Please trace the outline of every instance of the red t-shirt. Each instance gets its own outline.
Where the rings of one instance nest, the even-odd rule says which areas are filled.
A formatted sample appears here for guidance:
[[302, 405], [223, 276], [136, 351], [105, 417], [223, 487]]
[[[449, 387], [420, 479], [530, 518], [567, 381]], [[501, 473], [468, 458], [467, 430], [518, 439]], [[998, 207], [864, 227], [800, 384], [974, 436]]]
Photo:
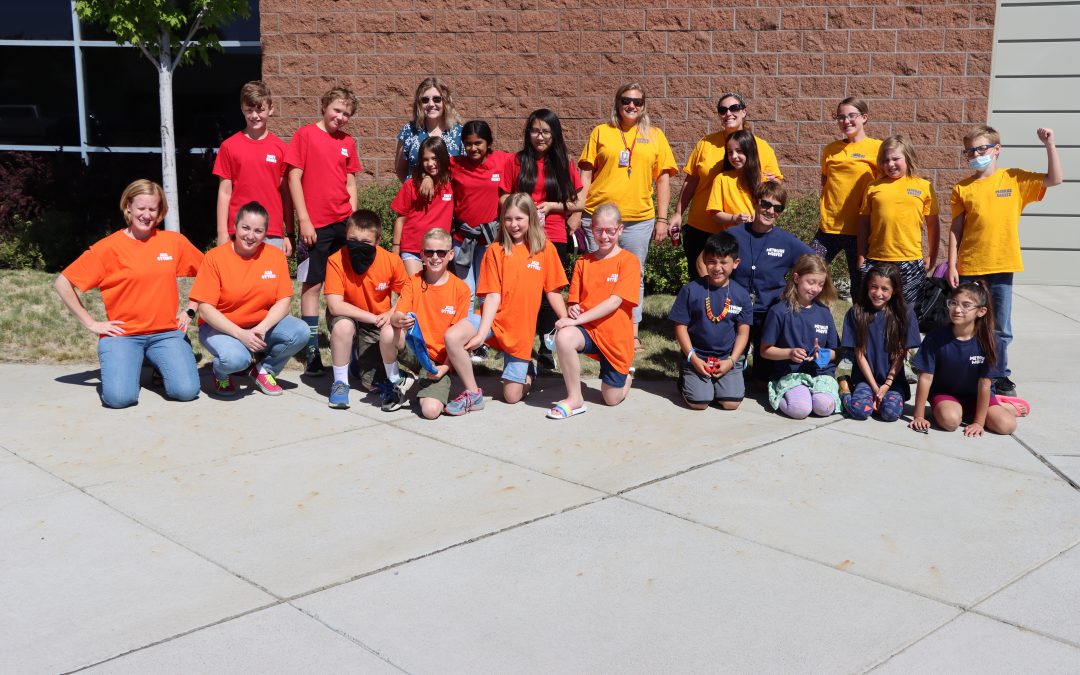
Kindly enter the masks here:
[[309, 124], [297, 130], [286, 150], [286, 163], [303, 171], [301, 183], [309, 218], [316, 229], [347, 219], [353, 213], [347, 188], [347, 176], [362, 171], [354, 138], [343, 132], [328, 133], [314, 124]]
[[[292, 298], [293, 290], [287, 261], [282, 251], [276, 247], [264, 243], [251, 258], [243, 258], [234, 251], [232, 242], [226, 242], [207, 253], [189, 295], [190, 299], [212, 305], [231, 321], [241, 328], [252, 328], [265, 318], [270, 308], [281, 298]], [[205, 323], [200, 317], [200, 324]]]
[[213, 175], [232, 181], [232, 187], [227, 224], [229, 235], [234, 233], [236, 215], [241, 206], [253, 201], [260, 203], [267, 210], [269, 217], [267, 237], [284, 237], [284, 217], [280, 189], [285, 170], [286, 144], [272, 132], [260, 140], [254, 140], [239, 131], [221, 144], [213, 169]]
[[[562, 213], [549, 213], [546, 217], [544, 223], [545, 232], [549, 240], [558, 243], [567, 243], [566, 215]], [[504, 171], [500, 185], [500, 191], [507, 194], [519, 192], [518, 184], [520, 172], [520, 163], [519, 158], [515, 153]], [[537, 204], [544, 201], [548, 201], [545, 188], [545, 162], [541, 161], [537, 163], [537, 177], [531, 196]], [[569, 174], [575, 193], [581, 190], [583, 186], [581, 182], [578, 168], [573, 161], [568, 160]]]
[[203, 254], [182, 235], [171, 231], [153, 230], [151, 236], [142, 241], [131, 238], [120, 230], [94, 244], [61, 273], [82, 292], [95, 288], [100, 289], [108, 320], [123, 321], [122, 327], [126, 335], [141, 335], [177, 329], [178, 298], [177, 277], [194, 277], [203, 261]]
[[359, 309], [376, 314], [383, 314], [391, 308], [391, 292], [400, 294], [408, 278], [400, 257], [382, 248], [376, 248], [375, 258], [370, 267], [362, 274], [357, 274], [348, 260], [348, 248], [344, 247], [328, 258], [326, 276], [323, 286], [323, 295], [341, 295], [345, 302]]
[[449, 232], [451, 228], [454, 204], [453, 190], [449, 182], [436, 186], [431, 200], [426, 203], [421, 203], [418, 197], [418, 190], [415, 182], [411, 179], [406, 179], [390, 206], [392, 210], [405, 218], [401, 233], [400, 252], [418, 253], [421, 249], [424, 235], [428, 230], [436, 227]]
[[451, 178], [454, 195], [454, 217], [472, 226], [476, 226], [496, 220], [499, 212], [499, 188], [506, 166], [513, 157], [510, 153], [499, 151], [491, 151], [480, 164], [475, 165], [463, 155], [451, 157]]

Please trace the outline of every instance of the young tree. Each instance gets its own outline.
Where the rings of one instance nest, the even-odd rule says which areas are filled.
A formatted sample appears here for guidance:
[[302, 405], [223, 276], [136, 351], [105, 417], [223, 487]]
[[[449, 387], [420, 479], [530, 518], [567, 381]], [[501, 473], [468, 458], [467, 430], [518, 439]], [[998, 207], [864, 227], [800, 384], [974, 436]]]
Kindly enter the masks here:
[[87, 0], [75, 0], [75, 10], [80, 18], [102, 24], [115, 36], [119, 44], [128, 44], [138, 48], [154, 66], [158, 73], [163, 186], [170, 206], [165, 222], [166, 229], [179, 231], [179, 208], [173, 113], [172, 81], [175, 68], [197, 56], [206, 64], [211, 50], [220, 50], [219, 38], [215, 31], [238, 17], [246, 17], [249, 13], [248, 0]]

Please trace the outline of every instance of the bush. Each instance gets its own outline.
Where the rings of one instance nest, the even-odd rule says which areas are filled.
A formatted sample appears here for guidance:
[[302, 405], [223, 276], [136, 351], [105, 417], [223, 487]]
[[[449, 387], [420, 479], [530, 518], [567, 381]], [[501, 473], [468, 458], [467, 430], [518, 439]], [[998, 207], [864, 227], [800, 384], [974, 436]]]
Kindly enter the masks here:
[[[819, 195], [813, 192], [807, 192], [798, 195], [788, 200], [785, 211], [778, 220], [778, 226], [791, 232], [804, 242], [809, 243], [814, 237], [819, 228], [820, 220]], [[830, 265], [830, 272], [834, 282], [850, 280], [845, 259], [842, 255], [836, 257]]]
[[383, 228], [380, 242], [383, 247], [389, 250], [391, 248], [393, 225], [398, 215], [390, 209], [390, 205], [400, 188], [399, 184], [394, 183], [386, 185], [370, 185], [360, 188], [358, 192], [358, 201], [359, 209], [368, 209], [373, 211], [380, 217]]
[[689, 280], [686, 258], [682, 247], [673, 245], [669, 238], [658, 244], [653, 243], [650, 247], [644, 272], [645, 280], [645, 290], [647, 294], [676, 294]]
[[40, 249], [33, 240], [33, 224], [19, 215], [12, 215], [0, 229], [0, 269], [20, 269], [43, 270], [45, 266], [45, 260]]

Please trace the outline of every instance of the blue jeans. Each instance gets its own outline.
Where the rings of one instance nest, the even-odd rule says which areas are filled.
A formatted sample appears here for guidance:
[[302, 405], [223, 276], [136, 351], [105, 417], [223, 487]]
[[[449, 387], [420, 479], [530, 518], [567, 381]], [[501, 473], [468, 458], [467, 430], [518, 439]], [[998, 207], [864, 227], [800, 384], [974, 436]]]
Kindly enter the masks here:
[[[994, 315], [995, 331], [1004, 342], [1007, 349], [1013, 338], [1011, 326], [1011, 313], [1013, 289], [1013, 273], [997, 273], [988, 275], [974, 276], [960, 276], [960, 282], [983, 280], [989, 287]], [[1005, 376], [1010, 376], [1011, 372], [1006, 358]]]
[[[287, 315], [267, 332], [265, 339], [266, 344], [265, 357], [261, 364], [274, 375], [278, 374], [289, 359], [306, 345], [310, 335], [309, 327], [305, 322], [291, 315]], [[253, 363], [252, 354], [245, 345], [235, 338], [221, 332], [204, 322], [199, 328], [200, 341], [214, 357], [212, 368], [217, 379], [224, 379], [227, 375], [245, 370]]]
[[[619, 239], [619, 245], [637, 257], [641, 267], [641, 277], [638, 303], [633, 309], [633, 322], [636, 324], [640, 323], [642, 316], [642, 305], [644, 298], [644, 282], [647, 256], [649, 251], [649, 247], [654, 234], [656, 220], [653, 218], [648, 220], [623, 222], [623, 232]], [[596, 251], [597, 246], [591, 230], [591, 215], [583, 215], [581, 225], [584, 229], [590, 252]]]
[[177, 330], [142, 335], [102, 337], [98, 342], [98, 352], [101, 371], [101, 399], [104, 406], [111, 408], [124, 408], [137, 404], [140, 391], [140, 375], [144, 357], [154, 365], [162, 375], [167, 395], [172, 399], [186, 401], [196, 398], [199, 392], [199, 378], [196, 364], [190, 344], [185, 339], [185, 334]]
[[[464, 281], [468, 287], [471, 295], [470, 302], [470, 313], [476, 305], [476, 288], [480, 272], [480, 266], [484, 255], [489, 245], [478, 242], [475, 248], [471, 266], [467, 267], [461, 266], [451, 260], [453, 273]], [[460, 243], [455, 241], [453, 247], [455, 257], [460, 247]]]

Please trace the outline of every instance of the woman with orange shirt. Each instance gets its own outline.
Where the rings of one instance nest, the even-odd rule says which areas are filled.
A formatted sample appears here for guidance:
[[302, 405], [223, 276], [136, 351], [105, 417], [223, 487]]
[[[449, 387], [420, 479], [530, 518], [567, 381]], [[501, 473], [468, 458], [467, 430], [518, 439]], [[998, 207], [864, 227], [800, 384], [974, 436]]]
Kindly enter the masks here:
[[[198, 302], [202, 318], [199, 330], [200, 341], [213, 356], [214, 394], [223, 397], [232, 397], [238, 393], [231, 374], [246, 370], [258, 389], [269, 396], [283, 393], [275, 378], [289, 358], [305, 346], [309, 336], [307, 324], [289, 314], [293, 291], [287, 260], [278, 248], [265, 245], [268, 214], [258, 202], [251, 202], [239, 208], [232, 240], [211, 250], [207, 255], [190, 292], [191, 299]], [[262, 353], [264, 358], [258, 363], [253, 355]]]
[[[140, 371], [144, 358], [149, 360], [163, 376], [166, 393], [172, 399], [186, 401], [197, 397], [199, 390], [198, 371], [191, 348], [184, 336], [190, 321], [195, 315], [195, 302], [178, 312], [177, 277], [195, 276], [204, 256], [180, 233], [157, 230], [169, 209], [162, 186], [143, 178], [129, 184], [121, 196], [120, 205], [127, 227], [94, 244], [57, 277], [54, 287], [63, 303], [85, 328], [99, 336], [98, 352], [101, 369], [101, 401], [108, 408], [124, 408], [138, 403]], [[107, 317], [106, 321], [96, 321], [84, 307], [75, 290], [85, 291], [100, 289]]]

